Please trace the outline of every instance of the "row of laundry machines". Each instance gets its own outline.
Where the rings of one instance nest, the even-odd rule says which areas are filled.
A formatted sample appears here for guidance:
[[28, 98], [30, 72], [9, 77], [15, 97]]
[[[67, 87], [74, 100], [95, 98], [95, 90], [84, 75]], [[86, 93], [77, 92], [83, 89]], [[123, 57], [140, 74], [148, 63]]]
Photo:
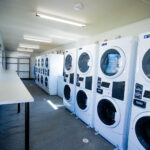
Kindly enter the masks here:
[[66, 108], [68, 109], [84, 122], [109, 141], [118, 149], [123, 150], [146, 150], [150, 149], [150, 33], [140, 34], [139, 37], [126, 37], [105, 42], [99, 44], [95, 44], [65, 51], [64, 74], [64, 94], [63, 101]]
[[62, 76], [63, 74], [63, 62], [64, 58], [63, 55], [59, 54], [46, 54], [48, 55], [37, 56], [35, 60], [35, 83], [49, 94], [52, 95], [57, 95], [57, 80], [58, 76]]

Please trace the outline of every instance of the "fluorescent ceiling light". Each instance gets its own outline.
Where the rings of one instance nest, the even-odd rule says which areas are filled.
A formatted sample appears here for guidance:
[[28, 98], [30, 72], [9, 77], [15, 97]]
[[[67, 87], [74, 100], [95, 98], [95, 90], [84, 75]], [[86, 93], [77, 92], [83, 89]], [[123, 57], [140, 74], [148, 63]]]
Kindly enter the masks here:
[[17, 48], [17, 51], [28, 52], [33, 52], [33, 49], [20, 48]]
[[54, 16], [48, 15], [38, 12], [36, 12], [36, 16], [46, 19], [47, 19], [55, 21], [64, 23], [76, 26], [83, 27], [87, 25], [80, 23], [69, 20], [64, 19]]
[[51, 39], [43, 38], [45, 37], [40, 37], [29, 35], [24, 35], [24, 39], [27, 40], [40, 42], [47, 43], [51, 43], [53, 41]]
[[51, 37], [61, 39], [72, 41], [77, 41], [77, 39], [69, 37], [63, 36], [54, 35], [50, 35]]
[[39, 49], [41, 47], [38, 45], [34, 45], [24, 44], [20, 43], [19, 46], [19, 47], [24, 48], [26, 48], [31, 49], [29, 48], [34, 49]]

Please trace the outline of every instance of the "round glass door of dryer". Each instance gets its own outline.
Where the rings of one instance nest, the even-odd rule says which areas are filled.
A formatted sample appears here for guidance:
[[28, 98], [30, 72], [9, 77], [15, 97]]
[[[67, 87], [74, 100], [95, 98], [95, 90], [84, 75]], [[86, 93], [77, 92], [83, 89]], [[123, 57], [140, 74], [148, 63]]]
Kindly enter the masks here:
[[88, 53], [85, 52], [81, 54], [78, 61], [78, 65], [79, 69], [82, 73], [86, 73], [89, 69], [90, 68], [89, 64], [90, 60], [90, 57]]
[[49, 78], [45, 77], [45, 86], [48, 87], [48, 79]]
[[150, 78], [150, 48], [145, 54], [142, 61], [142, 68], [144, 73], [149, 80]]
[[48, 58], [47, 57], [45, 61], [45, 65], [48, 69]]
[[101, 99], [103, 100], [100, 100], [97, 107], [97, 111], [99, 119], [106, 125], [110, 126], [116, 123], [115, 119], [116, 111], [117, 111], [114, 105], [110, 100], [106, 99]]
[[135, 125], [135, 131], [137, 138], [141, 144], [146, 150], [150, 150], [150, 116], [144, 116], [146, 117], [142, 117], [138, 119]]
[[71, 90], [69, 86], [70, 85], [65, 85], [64, 90], [64, 95], [65, 99], [69, 101], [71, 97]]
[[113, 76], [120, 73], [123, 69], [123, 63], [121, 61], [121, 54], [117, 51], [119, 50], [113, 49], [107, 49], [109, 50], [105, 51], [101, 58], [100, 63], [100, 67], [103, 73], [108, 76]]
[[65, 59], [65, 67], [67, 71], [71, 70], [72, 66], [72, 56], [69, 54], [68, 54]]
[[42, 68], [44, 65], [44, 59], [42, 57], [41, 64]]
[[79, 90], [77, 94], [77, 102], [78, 106], [81, 110], [85, 110], [87, 107], [87, 101], [88, 99], [86, 94], [83, 90]]
[[43, 76], [41, 76], [41, 84], [43, 84]]

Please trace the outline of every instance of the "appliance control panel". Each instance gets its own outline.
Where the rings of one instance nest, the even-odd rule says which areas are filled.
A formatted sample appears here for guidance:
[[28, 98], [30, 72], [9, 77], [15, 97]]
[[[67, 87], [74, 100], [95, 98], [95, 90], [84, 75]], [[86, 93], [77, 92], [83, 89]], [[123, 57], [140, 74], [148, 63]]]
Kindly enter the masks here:
[[93, 82], [93, 77], [92, 76], [88, 76], [84, 77], [79, 75], [78, 73], [77, 75], [76, 82], [76, 86], [81, 87], [81, 86], [86, 89], [88, 90], [92, 90], [92, 82], [93, 84], [92, 80]]
[[97, 80], [97, 90], [96, 88], [97, 93], [103, 95], [101, 94], [108, 95], [110, 96], [111, 94], [111, 89], [110, 91], [111, 85], [110, 87], [111, 83], [104, 81], [103, 82], [101, 77], [98, 77]]
[[146, 101], [144, 101], [145, 98], [150, 99], [150, 91], [146, 90], [144, 90], [143, 85], [138, 83], [136, 83], [135, 86], [134, 98], [133, 103], [134, 105], [142, 108], [146, 108]]
[[143, 87], [144, 86], [138, 83], [136, 83], [135, 88], [135, 92], [134, 97], [137, 99], [142, 99]]

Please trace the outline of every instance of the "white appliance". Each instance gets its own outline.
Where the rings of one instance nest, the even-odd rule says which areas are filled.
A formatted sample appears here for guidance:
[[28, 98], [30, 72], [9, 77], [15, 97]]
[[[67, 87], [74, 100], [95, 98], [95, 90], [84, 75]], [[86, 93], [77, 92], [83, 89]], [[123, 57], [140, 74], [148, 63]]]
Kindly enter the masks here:
[[75, 112], [78, 117], [88, 125], [91, 127], [93, 127], [93, 106], [95, 101], [94, 97], [95, 93], [95, 85], [96, 61], [96, 55], [97, 45], [93, 44], [93, 45], [84, 46], [83, 48], [79, 48], [77, 53], [77, 72], [76, 91], [76, 95], [75, 108]]
[[149, 150], [150, 148], [150, 31], [149, 33], [145, 33], [140, 35], [139, 38], [138, 52], [137, 57], [137, 61], [135, 77], [134, 91], [132, 103], [132, 109], [130, 125], [128, 145], [128, 150]]
[[47, 56], [46, 54], [45, 61], [45, 70], [44, 83], [45, 85], [44, 90], [51, 95], [57, 95], [57, 78], [58, 76], [62, 76], [63, 74], [63, 55], [57, 54], [48, 54]]
[[137, 47], [137, 38], [131, 37], [127, 37], [123, 38], [101, 43], [99, 46], [99, 53], [97, 53], [99, 56], [97, 61], [98, 65], [97, 81], [96, 90], [96, 100], [95, 111], [94, 124], [95, 130], [114, 145], [121, 150], [126, 150], [127, 144], [127, 138], [129, 119], [131, 104], [133, 90], [134, 76], [135, 71], [134, 70], [136, 61]]
[[35, 82], [39, 87], [40, 85], [40, 64], [41, 66], [40, 60], [40, 56], [37, 56], [36, 58], [37, 62], [36, 73], [36, 82]]
[[37, 85], [38, 81], [38, 57], [36, 57], [35, 60], [35, 82]]
[[42, 86], [41, 81], [42, 69], [42, 63], [41, 65], [42, 56], [39, 56], [38, 59], [40, 60], [38, 60], [40, 64], [39, 65], [39, 80], [38, 84], [41, 88]]
[[42, 55], [41, 58], [41, 62], [40, 75], [40, 87], [43, 88], [44, 88], [44, 76], [45, 78], [44, 73], [44, 65], [45, 67], [44, 62], [44, 55]]
[[63, 93], [63, 102], [65, 107], [73, 113], [75, 112], [75, 98], [76, 94], [75, 96], [76, 84], [76, 66], [77, 62], [76, 64], [77, 54], [77, 49], [73, 48], [75, 49], [66, 50], [65, 52], [64, 65], [64, 85], [63, 90], [64, 88]]
[[57, 92], [58, 96], [62, 98], [63, 100], [63, 95], [64, 89], [63, 91], [64, 87], [64, 77], [62, 76], [58, 76], [57, 83]]

